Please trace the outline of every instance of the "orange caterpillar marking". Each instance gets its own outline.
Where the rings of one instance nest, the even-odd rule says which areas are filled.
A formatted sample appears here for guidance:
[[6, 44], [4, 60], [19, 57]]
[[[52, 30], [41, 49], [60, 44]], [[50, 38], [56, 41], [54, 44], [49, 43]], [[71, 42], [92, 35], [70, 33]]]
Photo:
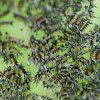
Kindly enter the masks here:
[[99, 63], [100, 61], [100, 51], [98, 51], [97, 56], [96, 58]]
[[13, 66], [15, 66], [16, 63], [14, 58], [12, 58], [10, 59]]
[[80, 16], [76, 23], [79, 24], [80, 24], [83, 18], [84, 18], [83, 14], [82, 16]]
[[46, 18], [41, 19], [38, 23], [40, 24], [38, 25], [40, 25], [48, 19]]
[[42, 48], [46, 48], [45, 47], [43, 43], [41, 43], [38, 45]]
[[92, 44], [95, 45], [96, 45], [96, 42], [97, 36], [96, 34], [93, 38]]
[[10, 79], [11, 84], [14, 79], [14, 76], [13, 74], [10, 78]]
[[81, 58], [81, 62], [85, 64], [87, 64], [87, 62], [85, 58]]
[[5, 79], [6, 79], [9, 73], [9, 71], [5, 72], [5, 73], [3, 77]]
[[78, 16], [76, 14], [71, 20], [69, 23], [69, 25], [72, 25], [76, 20]]
[[0, 51], [3, 51], [3, 46], [4, 45], [0, 44]]
[[61, 10], [61, 14], [62, 13], [66, 16], [68, 16], [69, 8], [65, 8], [65, 5], [64, 5]]
[[25, 74], [24, 71], [21, 69], [20, 68], [20, 73], [24, 78]]
[[95, 65], [93, 65], [93, 69], [96, 73], [97, 71], [97, 69]]
[[9, 66], [9, 70], [8, 68], [4, 73], [3, 78], [5, 80], [9, 74], [11, 69]]
[[45, 57], [44, 53], [42, 52], [39, 53], [42, 58], [44, 59]]

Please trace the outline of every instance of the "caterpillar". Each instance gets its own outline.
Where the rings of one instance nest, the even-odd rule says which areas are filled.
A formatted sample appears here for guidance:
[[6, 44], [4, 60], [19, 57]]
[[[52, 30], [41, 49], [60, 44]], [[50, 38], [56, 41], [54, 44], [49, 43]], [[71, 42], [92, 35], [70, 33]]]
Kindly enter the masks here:
[[8, 14], [9, 13], [9, 9], [8, 9], [5, 11], [1, 14], [0, 13], [0, 18]]
[[79, 15], [81, 16], [77, 19], [76, 24], [79, 25], [84, 17], [84, 15]]
[[5, 80], [10, 73], [11, 69], [11, 67], [9, 66], [6, 71], [5, 71], [3, 75], [3, 79]]
[[78, 16], [76, 15], [75, 14], [71, 20], [70, 19], [69, 26], [70, 26], [75, 22]]
[[11, 63], [14, 67], [17, 63], [16, 59], [15, 59], [13, 54], [8, 55], [10, 56]]
[[14, 13], [14, 17], [20, 21], [26, 22], [24, 21], [26, 21], [26, 17], [23, 16], [18, 14]]
[[3, 25], [12, 25], [13, 22], [11, 21], [2, 21], [4, 22], [0, 22], [0, 26]]
[[68, 54], [64, 54], [64, 56], [62, 60], [60, 61], [60, 65], [61, 64], [65, 63], [68, 58], [69, 58]]
[[10, 74], [10, 82], [12, 83], [15, 77], [15, 72], [12, 72], [11, 76]]
[[61, 11], [60, 12], [64, 14], [66, 16], [68, 16], [69, 8], [66, 8], [65, 5], [61, 8]]
[[18, 4], [18, 7], [20, 11], [24, 5], [24, 0], [20, 0]]

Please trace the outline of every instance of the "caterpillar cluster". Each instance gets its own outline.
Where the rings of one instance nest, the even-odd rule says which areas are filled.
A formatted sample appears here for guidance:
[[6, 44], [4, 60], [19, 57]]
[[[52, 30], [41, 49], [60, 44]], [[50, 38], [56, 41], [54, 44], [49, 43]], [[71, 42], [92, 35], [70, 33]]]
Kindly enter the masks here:
[[1, 83], [1, 88], [2, 96], [0, 93], [1, 97], [1, 98], [6, 99], [11, 99], [11, 100], [19, 98], [19, 99], [24, 97], [24, 95], [29, 89], [30, 91], [30, 88], [29, 83], [31, 79], [30, 74], [31, 73], [27, 72], [26, 71], [23, 67], [22, 65], [18, 65], [17, 63], [17, 65], [13, 67], [9, 66], [2, 74], [1, 77], [2, 75], [2, 81], [1, 79], [2, 85]]
[[[56, 98], [59, 100], [90, 99], [88, 100], [94, 99], [98, 99], [100, 90], [99, 89], [99, 82], [100, 77], [99, 73], [100, 69], [100, 48], [99, 41], [100, 37], [99, 32], [99, 28], [96, 29], [88, 34], [84, 33], [87, 28], [91, 24], [90, 19], [95, 18], [95, 13], [91, 9], [95, 7], [94, 0], [88, 0], [89, 6], [84, 6], [84, 0], [76, 1], [78, 0], [23, 0], [19, 0], [17, 7], [18, 13], [14, 11], [13, 16], [15, 19], [25, 23], [28, 27], [32, 33], [28, 45], [24, 44], [21, 40], [10, 36], [6, 32], [6, 37], [7, 37], [5, 41], [0, 38], [0, 55], [4, 58], [4, 62], [10, 62], [12, 66], [6, 69], [1, 76], [5, 86], [7, 82], [9, 83], [7, 88], [0, 84], [0, 90], [2, 90], [1, 96], [3, 99], [6, 98], [13, 100], [14, 97], [17, 100], [17, 98], [25, 100], [31, 99], [34, 100], [39, 100], [40, 97], [44, 100], [55, 100], [54, 98], [48, 95], [46, 96], [41, 96], [33, 93], [27, 94], [27, 92], [31, 89], [29, 84], [32, 80], [37, 86], [40, 81], [47, 90], [52, 90], [54, 93]], [[23, 65], [19, 64], [16, 57], [21, 56], [23, 53], [18, 50], [18, 47], [29, 49], [32, 51], [28, 56], [28, 66], [30, 66], [33, 62], [38, 69], [38, 70], [34, 77], [31, 80], [31, 75], [24, 69]], [[0, 18], [7, 15], [12, 9], [16, 5], [13, 0], [8, 1], [6, 0], [2, 0], [0, 4], [5, 5], [10, 8], [8, 10], [4, 11], [0, 14]], [[13, 25], [14, 21], [2, 21], [0, 24], [1, 26], [6, 25]], [[84, 55], [90, 52], [90, 57], [88, 58]], [[25, 5], [27, 2], [27, 6], [26, 10], [23, 10]], [[38, 12], [35, 14], [33, 14], [35, 9]], [[41, 33], [42, 39], [39, 38]], [[83, 9], [87, 10], [87, 12], [82, 10]], [[80, 14], [79, 11], [83, 11]], [[17, 45], [17, 47], [13, 45]], [[24, 80], [21, 79], [24, 78]]]

